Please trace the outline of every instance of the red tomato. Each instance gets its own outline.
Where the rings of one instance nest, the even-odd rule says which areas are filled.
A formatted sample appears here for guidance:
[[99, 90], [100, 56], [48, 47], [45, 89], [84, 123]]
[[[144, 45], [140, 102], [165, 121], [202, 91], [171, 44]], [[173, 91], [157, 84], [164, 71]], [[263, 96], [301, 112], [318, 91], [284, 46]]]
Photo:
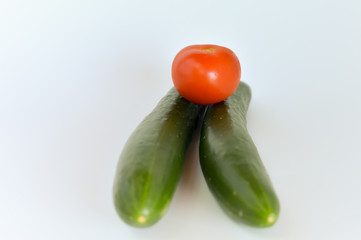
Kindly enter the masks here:
[[181, 50], [176, 56], [172, 65], [172, 77], [174, 85], [178, 92], [187, 100], [197, 104], [201, 104], [205, 105], [217, 103], [222, 101], [229, 97], [236, 89], [239, 83], [241, 74], [241, 67], [238, 58], [230, 49], [221, 46], [213, 45], [191, 45]]

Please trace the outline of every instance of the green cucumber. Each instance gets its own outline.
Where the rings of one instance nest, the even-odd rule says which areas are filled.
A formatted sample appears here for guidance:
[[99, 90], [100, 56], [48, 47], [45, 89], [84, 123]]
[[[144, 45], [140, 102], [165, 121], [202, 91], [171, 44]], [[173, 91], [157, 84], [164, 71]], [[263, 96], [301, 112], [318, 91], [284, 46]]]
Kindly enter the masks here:
[[200, 147], [200, 160], [202, 171], [208, 186], [222, 208], [230, 217], [239, 222], [242, 222], [255, 227], [268, 227], [273, 225], [276, 221], [278, 217], [280, 207], [279, 202], [265, 168], [260, 158], [258, 151], [247, 130], [246, 115], [251, 98], [251, 90], [247, 84], [241, 81], [235, 93], [223, 102], [208, 107], [204, 120], [201, 132]]
[[113, 197], [115, 208], [119, 216], [127, 223], [132, 226], [139, 227], [147, 227], [156, 223], [165, 213], [169, 205], [181, 175], [188, 145], [189, 145], [193, 132], [197, 124], [199, 114], [204, 110], [204, 106], [194, 104], [182, 98], [173, 87], [164, 98], [160, 101], [156, 107], [140, 124], [132, 134], [126, 143], [120, 156], [113, 187]]

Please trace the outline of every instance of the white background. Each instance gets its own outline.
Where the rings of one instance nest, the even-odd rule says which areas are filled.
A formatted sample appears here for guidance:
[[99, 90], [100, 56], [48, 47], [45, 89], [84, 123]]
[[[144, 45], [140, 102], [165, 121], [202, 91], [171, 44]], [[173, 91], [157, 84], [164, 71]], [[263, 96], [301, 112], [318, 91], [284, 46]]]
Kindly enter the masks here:
[[[1, 0], [0, 5], [0, 239], [122, 239], [126, 240], [145, 239], [293, 239], [360, 239], [361, 193], [361, 93], [361, 2], [357, 0], [255, 1], [159, 1], [155, 0], [111, 1], [90, 0], [40, 1]], [[252, 87], [253, 96], [248, 117], [249, 128], [281, 201], [281, 213], [278, 222], [269, 229], [257, 229], [234, 223], [220, 209], [207, 188], [198, 163], [196, 142], [192, 145], [181, 181], [168, 212], [159, 223], [148, 229], [135, 229], [122, 222], [115, 213], [112, 202], [112, 184], [118, 157], [125, 142], [133, 130], [172, 86], [170, 69], [173, 58], [182, 47], [198, 43], [210, 43], [230, 47], [238, 56], [242, 66], [242, 79]]]

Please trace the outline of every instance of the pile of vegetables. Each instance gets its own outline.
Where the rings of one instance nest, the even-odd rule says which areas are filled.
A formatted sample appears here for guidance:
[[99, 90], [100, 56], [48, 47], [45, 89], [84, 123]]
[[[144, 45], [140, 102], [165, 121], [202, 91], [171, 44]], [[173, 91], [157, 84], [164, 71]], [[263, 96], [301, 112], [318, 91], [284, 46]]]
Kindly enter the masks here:
[[200, 138], [199, 157], [202, 171], [208, 186], [221, 207], [234, 220], [256, 227], [270, 227], [276, 222], [279, 212], [279, 202], [268, 175], [255, 146], [247, 130], [246, 115], [251, 98], [251, 91], [248, 85], [240, 81], [241, 67], [238, 58], [230, 49], [215, 45], [192, 45], [181, 50], [175, 57], [172, 67], [172, 77], [175, 88], [171, 89], [150, 114], [142, 121], [129, 138], [122, 151], [117, 168], [113, 189], [113, 196], [115, 208], [120, 217], [131, 226], [140, 227], [146, 227], [155, 224], [166, 212], [170, 203], [181, 175], [188, 146], [199, 119], [203, 119]]

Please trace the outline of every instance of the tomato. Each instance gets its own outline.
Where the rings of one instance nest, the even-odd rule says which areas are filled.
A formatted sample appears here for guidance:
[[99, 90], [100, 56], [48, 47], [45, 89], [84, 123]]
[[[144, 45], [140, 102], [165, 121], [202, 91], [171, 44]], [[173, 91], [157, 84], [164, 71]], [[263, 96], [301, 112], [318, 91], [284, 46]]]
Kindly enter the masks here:
[[189, 101], [198, 104], [206, 105], [220, 102], [231, 96], [236, 89], [240, 81], [241, 71], [241, 67], [237, 56], [229, 49], [225, 47], [214, 45], [192, 45], [182, 49], [175, 57], [172, 66], [172, 77], [174, 85], [180, 95]]

